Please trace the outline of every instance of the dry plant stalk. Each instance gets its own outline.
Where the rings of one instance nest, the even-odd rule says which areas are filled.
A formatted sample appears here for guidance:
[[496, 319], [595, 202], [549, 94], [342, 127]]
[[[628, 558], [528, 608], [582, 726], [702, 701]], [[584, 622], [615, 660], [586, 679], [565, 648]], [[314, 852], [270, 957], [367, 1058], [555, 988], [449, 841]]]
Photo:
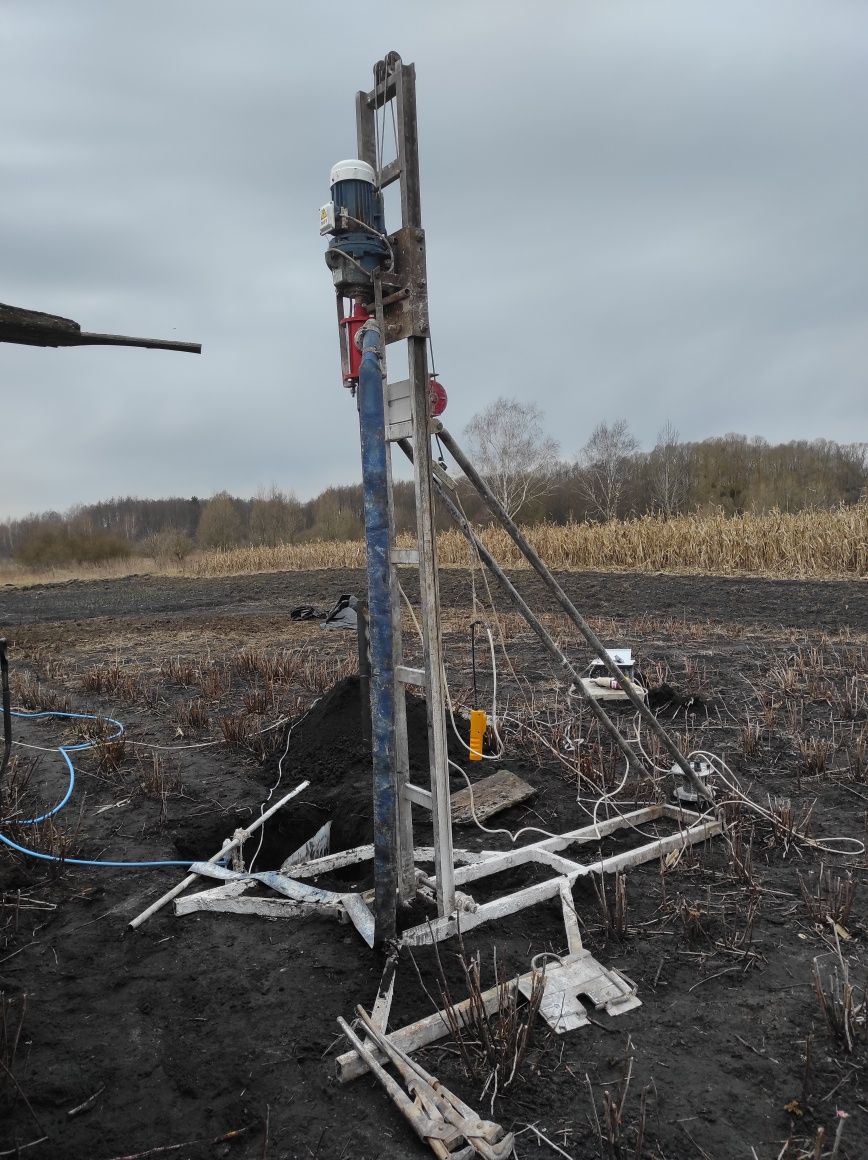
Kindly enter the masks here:
[[798, 817], [790, 799], [782, 797], [774, 797], [768, 796], [768, 821], [770, 828], [768, 846], [782, 845], [785, 857], [789, 853], [790, 847], [808, 836], [814, 807], [814, 803], [804, 809], [802, 815]]
[[134, 670], [122, 663], [118, 658], [108, 663], [93, 666], [82, 675], [81, 686], [84, 692], [97, 695], [109, 694], [129, 702], [137, 700], [141, 693], [141, 684], [140, 675]]
[[831, 921], [847, 928], [856, 892], [856, 883], [849, 871], [844, 876], [832, 875], [831, 870], [821, 863], [818, 876], [810, 875], [806, 881], [800, 871], [798, 875], [805, 908], [812, 919], [822, 923]]
[[833, 971], [824, 981], [820, 971], [819, 962], [820, 956], [815, 957], [812, 964], [812, 978], [817, 999], [826, 1022], [833, 1036], [844, 1048], [847, 1053], [852, 1053], [858, 1045], [868, 1044], [868, 1000], [865, 986], [857, 987], [850, 983], [848, 965], [842, 954], [836, 930], [836, 951], [830, 952], [834, 959]]
[[620, 942], [624, 940], [628, 933], [628, 923], [627, 878], [626, 873], [620, 872], [614, 875], [612, 894], [613, 900], [611, 906], [606, 889], [605, 875], [597, 876], [591, 877], [595, 893], [604, 936], [607, 942], [611, 939]]
[[200, 669], [199, 684], [204, 696], [210, 700], [218, 700], [228, 692], [231, 687], [232, 677], [231, 671], [228, 666], [218, 665], [211, 665]]
[[634, 1057], [632, 1040], [629, 1034], [626, 1041], [622, 1075], [615, 1093], [608, 1089], [604, 1090], [602, 1101], [602, 1112], [598, 1113], [590, 1077], [586, 1072], [585, 1077], [591, 1099], [592, 1121], [598, 1140], [601, 1160], [641, 1160], [646, 1133], [650, 1082], [641, 1091], [638, 1118], [634, 1124], [624, 1118], [632, 1075]]
[[262, 715], [268, 712], [273, 703], [273, 686], [270, 682], [267, 689], [257, 685], [242, 694], [242, 701], [245, 711], [250, 715]]
[[196, 698], [181, 704], [176, 711], [178, 723], [182, 729], [189, 729], [199, 731], [207, 728], [210, 724], [210, 718], [207, 707], [202, 698]]
[[32, 810], [25, 814], [23, 802], [28, 792], [33, 775], [39, 763], [39, 758], [12, 754], [3, 779], [0, 783], [0, 815], [5, 819], [14, 821], [15, 817], [28, 816], [36, 812]]
[[27, 672], [12, 674], [12, 701], [27, 710], [44, 712], [69, 710], [70, 702], [67, 695], [59, 692], [32, 674]]
[[188, 688], [195, 683], [197, 674], [196, 667], [193, 661], [179, 656], [162, 662], [160, 668], [161, 673], [166, 683]]
[[165, 803], [167, 797], [180, 791], [182, 786], [182, 780], [179, 766], [169, 769], [166, 758], [162, 754], [155, 752], [140, 759], [139, 786], [142, 793], [145, 797], [154, 799]]
[[219, 722], [224, 741], [228, 745], [242, 746], [246, 743], [248, 735], [248, 726], [249, 718], [245, 712], [220, 717]]
[[500, 973], [495, 952], [494, 969], [497, 991], [497, 1007], [491, 1015], [487, 1014], [483, 991], [480, 952], [468, 958], [459, 935], [460, 950], [459, 959], [467, 988], [469, 1005], [463, 1012], [459, 1012], [452, 998], [436, 943], [434, 947], [438, 968], [441, 1005], [451, 1038], [457, 1048], [467, 1075], [482, 1083], [481, 1096], [490, 1089], [492, 1110], [498, 1094], [509, 1088], [514, 1081], [531, 1047], [536, 1019], [544, 992], [545, 969], [534, 971], [531, 996], [523, 1004], [516, 980], [503, 977]]
[[98, 773], [105, 775], [115, 774], [119, 771], [126, 754], [126, 740], [122, 737], [112, 740], [106, 740], [98, 741], [93, 749]]
[[746, 886], [751, 892], [759, 891], [759, 883], [754, 873], [753, 856], [753, 842], [754, 830], [743, 815], [736, 813], [734, 818], [723, 832], [723, 836], [729, 847], [731, 857], [729, 867], [732, 879]]
[[[8, 835], [13, 841], [51, 856], [51, 861], [42, 863], [50, 880], [56, 880], [64, 873], [64, 860], [77, 855], [79, 850], [79, 833], [82, 819], [80, 814], [71, 826], [66, 827], [59, 825], [55, 817], [48, 817], [41, 821], [23, 826], [10, 824], [7, 829]], [[25, 857], [9, 847], [3, 846], [0, 857], [15, 861]]]
[[749, 760], [758, 756], [762, 750], [762, 725], [757, 721], [748, 719], [747, 723], [741, 727], [739, 732], [740, 746], [743, 756]]
[[750, 951], [755, 927], [760, 909], [760, 901], [758, 895], [750, 895], [744, 912], [737, 906], [731, 914], [725, 907], [721, 912], [722, 934], [715, 944], [719, 948], [751, 957], [755, 956], [755, 952]]
[[834, 740], [816, 736], [799, 737], [797, 744], [799, 759], [800, 771], [808, 776], [821, 777], [827, 770], [830, 757], [834, 754], [835, 747]]
[[[554, 570], [605, 569], [647, 572], [678, 571], [725, 574], [743, 573], [809, 577], [864, 576], [868, 570], [868, 536], [865, 531], [867, 502], [825, 511], [746, 513], [729, 517], [720, 512], [687, 514], [666, 519], [651, 515], [629, 520], [603, 523], [538, 524], [524, 529], [535, 548]], [[363, 568], [365, 563], [364, 542], [360, 541], [321, 541], [205, 552], [189, 559], [189, 575], [214, 576], [274, 571], [303, 571], [326, 568]], [[523, 567], [527, 564], [505, 531], [489, 526], [478, 533], [488, 548], [506, 568]], [[451, 529], [438, 535], [438, 555], [442, 566], [466, 566], [468, 549], [462, 533]], [[415, 547], [413, 536], [398, 536], [398, 547]]]
[[692, 901], [685, 898], [680, 898], [675, 912], [680, 922], [682, 930], [688, 943], [695, 944], [712, 942], [711, 934], [709, 929], [710, 913], [710, 893], [705, 907], [697, 900]]
[[[3, 1090], [7, 1083], [14, 1083], [14, 1064], [20, 1041], [27, 1007], [27, 994], [23, 992], [19, 995], [17, 1004], [15, 998], [7, 997], [5, 992], [0, 991], [0, 1066], [0, 1090]], [[18, 1010], [16, 1017], [16, 1005]]]

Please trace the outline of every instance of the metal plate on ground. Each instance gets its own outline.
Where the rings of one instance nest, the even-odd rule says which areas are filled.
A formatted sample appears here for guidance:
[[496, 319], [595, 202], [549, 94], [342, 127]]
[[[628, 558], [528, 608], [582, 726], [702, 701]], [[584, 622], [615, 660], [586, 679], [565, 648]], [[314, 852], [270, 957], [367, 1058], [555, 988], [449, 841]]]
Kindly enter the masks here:
[[[552, 1029], [559, 1034], [585, 1026], [589, 1021], [587, 1010], [581, 999], [586, 998], [598, 1009], [605, 1009], [609, 1015], [618, 1015], [641, 1005], [633, 987], [616, 972], [605, 968], [586, 950], [576, 955], [570, 955], [554, 966], [546, 964], [544, 993], [539, 1012]], [[518, 985], [522, 994], [529, 998], [533, 987], [533, 972], [520, 977]]]

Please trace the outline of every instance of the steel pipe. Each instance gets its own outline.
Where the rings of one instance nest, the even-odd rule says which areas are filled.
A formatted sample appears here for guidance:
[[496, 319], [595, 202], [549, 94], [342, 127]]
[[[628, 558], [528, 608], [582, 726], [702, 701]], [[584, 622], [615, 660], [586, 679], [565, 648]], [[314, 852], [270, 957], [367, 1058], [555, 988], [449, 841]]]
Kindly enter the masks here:
[[372, 743], [375, 892], [375, 944], [395, 938], [397, 886], [397, 775], [395, 755], [395, 705], [392, 614], [390, 580], [390, 536], [388, 472], [383, 376], [379, 355], [381, 343], [380, 327], [371, 319], [362, 333], [362, 354], [358, 387], [368, 592], [367, 608], [370, 667], [371, 737]]

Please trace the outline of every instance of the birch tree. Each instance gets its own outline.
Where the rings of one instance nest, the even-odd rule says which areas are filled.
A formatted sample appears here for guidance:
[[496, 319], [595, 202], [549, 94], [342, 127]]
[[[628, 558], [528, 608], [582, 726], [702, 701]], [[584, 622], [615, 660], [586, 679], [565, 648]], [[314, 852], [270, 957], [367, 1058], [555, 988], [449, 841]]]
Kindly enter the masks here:
[[625, 419], [619, 419], [610, 425], [599, 423], [581, 450], [580, 459], [584, 469], [580, 486], [592, 510], [605, 522], [618, 517], [621, 497], [634, 465], [634, 457], [640, 446], [633, 436]]
[[674, 515], [683, 509], [689, 488], [689, 466], [687, 450], [680, 440], [678, 431], [668, 420], [658, 433], [656, 444], [649, 456], [649, 480], [655, 506], [666, 516]]
[[521, 403], [514, 399], [499, 398], [474, 416], [463, 431], [468, 441], [470, 458], [479, 472], [511, 517], [515, 518], [528, 505], [549, 491], [559, 449], [558, 441], [547, 435], [543, 427], [544, 413], [536, 403]]

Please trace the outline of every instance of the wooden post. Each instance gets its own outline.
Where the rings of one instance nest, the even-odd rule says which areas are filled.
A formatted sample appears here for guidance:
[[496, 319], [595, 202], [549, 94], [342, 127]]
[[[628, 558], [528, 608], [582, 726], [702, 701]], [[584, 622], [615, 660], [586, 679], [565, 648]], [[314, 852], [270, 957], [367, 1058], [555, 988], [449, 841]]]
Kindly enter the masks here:
[[423, 638], [431, 793], [438, 912], [442, 917], [455, 909], [451, 816], [445, 707], [445, 686], [442, 653], [430, 428], [430, 389], [426, 347], [428, 336], [424, 233], [422, 229], [414, 66], [401, 64], [396, 90], [398, 155], [401, 177], [402, 228], [409, 229], [418, 249], [415, 268], [416, 292], [424, 297], [424, 310], [417, 312], [423, 332], [408, 336], [408, 362], [413, 423], [414, 476], [420, 577], [420, 616]]

